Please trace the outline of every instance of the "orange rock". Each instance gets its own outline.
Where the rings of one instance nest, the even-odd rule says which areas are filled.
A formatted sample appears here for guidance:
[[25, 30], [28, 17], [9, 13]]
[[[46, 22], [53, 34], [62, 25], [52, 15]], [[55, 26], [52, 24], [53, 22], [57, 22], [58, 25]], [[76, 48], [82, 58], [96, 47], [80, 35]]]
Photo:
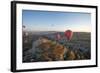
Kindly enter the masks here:
[[72, 51], [71, 50], [68, 54], [68, 58], [66, 59], [70, 60], [74, 60], [76, 57], [75, 53]]
[[[47, 38], [46, 39], [44, 38], [42, 40], [45, 40], [45, 42], [43, 42], [36, 47], [39, 49], [39, 53], [37, 55], [40, 54], [41, 56], [39, 57], [39, 60], [41, 60], [41, 61], [54, 61], [55, 59], [57, 62], [58, 60], [64, 60], [64, 56], [66, 52], [67, 58], [68, 60], [74, 60], [76, 58], [75, 53], [73, 51], [71, 51], [63, 46], [64, 46], [58, 43], [53, 43], [54, 41], [48, 40]], [[47, 39], [47, 40], [46, 39]], [[40, 41], [41, 41], [41, 40]]]

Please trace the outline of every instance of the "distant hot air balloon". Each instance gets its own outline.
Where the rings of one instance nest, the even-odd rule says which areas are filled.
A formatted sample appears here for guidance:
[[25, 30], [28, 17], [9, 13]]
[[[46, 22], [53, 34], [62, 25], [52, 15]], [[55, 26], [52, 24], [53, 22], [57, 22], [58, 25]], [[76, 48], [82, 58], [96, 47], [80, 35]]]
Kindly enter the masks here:
[[71, 40], [72, 36], [73, 36], [73, 32], [71, 30], [67, 30], [65, 31], [65, 35], [67, 39], [67, 40]]
[[24, 28], [25, 28], [25, 25], [21, 26]]
[[58, 32], [56, 35], [56, 39], [59, 40], [61, 39], [61, 36]]
[[80, 32], [77, 32], [77, 37], [79, 40], [80, 36]]

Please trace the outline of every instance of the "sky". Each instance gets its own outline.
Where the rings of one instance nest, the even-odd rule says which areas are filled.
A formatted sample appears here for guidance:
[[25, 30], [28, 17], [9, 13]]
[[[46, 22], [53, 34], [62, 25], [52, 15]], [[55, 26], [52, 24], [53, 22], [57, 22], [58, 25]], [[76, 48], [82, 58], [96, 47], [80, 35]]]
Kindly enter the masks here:
[[66, 12], [50, 11], [44, 11], [28, 10], [23, 10], [22, 13], [22, 24], [27, 27], [23, 28], [26, 30], [33, 31], [64, 31], [68, 30], [68, 29], [73, 31], [76, 32], [91, 32], [91, 15], [90, 13], [70, 12]]

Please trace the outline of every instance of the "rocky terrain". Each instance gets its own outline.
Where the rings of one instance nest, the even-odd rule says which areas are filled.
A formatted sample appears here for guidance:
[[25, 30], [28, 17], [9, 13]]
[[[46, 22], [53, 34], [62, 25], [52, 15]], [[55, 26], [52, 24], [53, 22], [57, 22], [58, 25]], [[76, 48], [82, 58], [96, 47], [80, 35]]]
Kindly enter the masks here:
[[[84, 34], [86, 33], [81, 33], [80, 37], [81, 35], [81, 37], [78, 38], [78, 41], [76, 37], [77, 37], [76, 33], [71, 41], [67, 41], [65, 37], [64, 37], [60, 40], [56, 41], [58, 40], [55, 40], [54, 35], [54, 33], [51, 33], [47, 34], [47, 33], [43, 35], [37, 34], [35, 35], [31, 33], [30, 32], [27, 36], [23, 36], [23, 62], [35, 62], [50, 61], [60, 61], [64, 60], [62, 61], [73, 60], [80, 60], [89, 59], [91, 58], [90, 51], [90, 39], [89, 39], [90, 37], [88, 33]], [[60, 34], [63, 35], [63, 33]]]

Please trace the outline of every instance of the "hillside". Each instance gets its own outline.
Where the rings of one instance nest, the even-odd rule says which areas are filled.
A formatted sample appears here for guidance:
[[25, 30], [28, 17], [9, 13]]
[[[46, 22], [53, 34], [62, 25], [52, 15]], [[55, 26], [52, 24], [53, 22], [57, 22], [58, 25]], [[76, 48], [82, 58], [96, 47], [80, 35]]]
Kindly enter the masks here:
[[[52, 61], [67, 60], [78, 60], [89, 59], [91, 58], [90, 51], [91, 49], [90, 44], [91, 46], [90, 41], [91, 43], [90, 38], [90, 33], [80, 32], [80, 34], [78, 37], [77, 32], [74, 32], [73, 39], [72, 37], [71, 41], [66, 40], [66, 37], [62, 36], [65, 34], [63, 32], [59, 32], [62, 37], [60, 40], [56, 40], [55, 35], [56, 32], [48, 33], [50, 32], [45, 32], [47, 34], [43, 34], [44, 32], [41, 32], [41, 34], [37, 34], [39, 33], [35, 34], [34, 32], [34, 35], [33, 32], [29, 33], [28, 32], [28, 36], [24, 36], [23, 34], [23, 62], [31, 62]], [[24, 41], [27, 40], [27, 42]]]

